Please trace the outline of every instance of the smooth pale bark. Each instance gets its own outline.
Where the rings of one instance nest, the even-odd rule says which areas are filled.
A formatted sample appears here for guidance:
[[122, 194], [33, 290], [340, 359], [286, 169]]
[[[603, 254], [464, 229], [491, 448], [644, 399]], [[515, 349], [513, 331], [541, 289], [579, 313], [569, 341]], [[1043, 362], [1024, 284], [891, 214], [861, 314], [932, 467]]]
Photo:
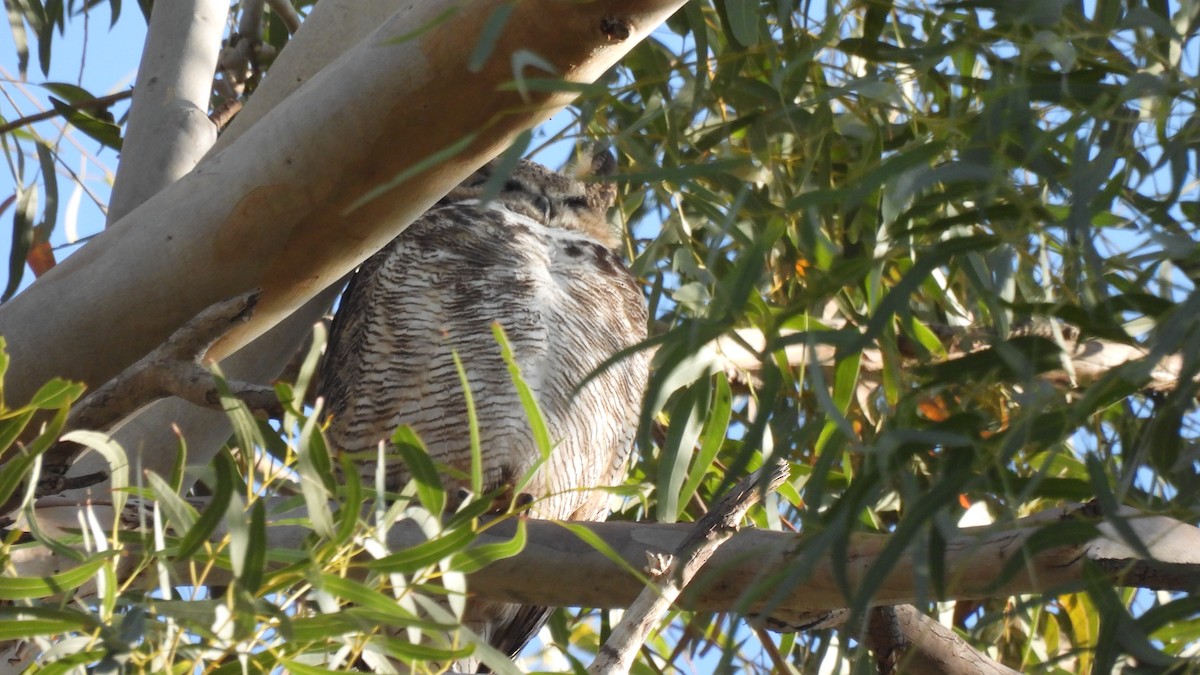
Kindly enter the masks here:
[[[1109, 523], [1098, 524], [1099, 536], [1083, 543], [1069, 543], [1030, 550], [1031, 538], [1048, 523], [1077, 514], [1082, 507], [1057, 509], [1017, 521], [1010, 527], [974, 527], [947, 533], [945, 549], [945, 594], [932, 598], [925, 551], [910, 546], [883, 575], [871, 605], [895, 605], [926, 601], [1000, 597], [1081, 587], [1086, 565], [1094, 564], [1119, 585], [1159, 589], [1188, 590], [1200, 580], [1200, 529], [1173, 519], [1121, 509], [1127, 525], [1141, 538], [1152, 557], [1142, 558]], [[810, 625], [812, 620], [792, 621], [793, 617], [848, 606], [836, 577], [842, 571], [852, 593], [861, 587], [892, 537], [888, 535], [852, 535], [843, 561], [835, 560], [826, 548], [803, 574], [798, 572], [813, 539], [805, 535], [750, 529], [741, 531], [722, 545], [679, 598], [679, 605], [696, 610], [752, 612], [771, 603], [770, 616], [783, 625]], [[517, 556], [494, 562], [467, 577], [471, 594], [500, 601], [551, 606], [628, 607], [645, 587], [640, 580], [557, 522], [526, 520], [527, 544]], [[633, 569], [644, 573], [648, 554], [673, 553], [694, 528], [690, 523], [667, 524], [612, 522], [569, 524], [592, 532]], [[68, 569], [76, 564], [43, 547], [14, 550], [10, 559], [13, 575], [40, 576]], [[53, 536], [57, 528], [79, 528], [80, 503], [50, 497], [37, 504], [38, 523]], [[291, 524], [267, 527], [267, 550], [298, 550], [311, 546], [311, 530]], [[388, 531], [388, 545], [392, 551], [405, 550], [425, 540], [413, 521], [400, 521]], [[498, 544], [513, 537], [514, 522], [495, 523], [477, 538], [475, 545]], [[151, 520], [130, 504], [122, 514], [122, 527], [128, 530]], [[100, 523], [112, 523], [112, 504], [94, 503], [93, 507]], [[229, 579], [218, 570], [207, 577], [208, 583], [224, 583]], [[190, 573], [185, 565], [179, 569], [178, 583], [186, 584]], [[1015, 560], [1022, 560], [1007, 578], [1001, 573]], [[277, 518], [303, 517], [303, 512], [291, 511]], [[130, 565], [136, 556], [126, 551]]]
[[[394, 11], [395, 3], [354, 0], [325, 0], [319, 3], [271, 67], [271, 75], [256, 90], [254, 95], [219, 138], [209, 154], [219, 152], [239, 139], [251, 126], [324, 67], [372, 31]], [[166, 398], [138, 411], [112, 432], [113, 438], [124, 448], [136, 466], [167, 476], [174, 463], [179, 435], [186, 441], [189, 465], [207, 465], [229, 436], [232, 428], [225, 413], [202, 408], [176, 398]], [[311, 327], [330, 306], [340, 287], [336, 283], [307, 302], [286, 319], [220, 363], [228, 377], [255, 383], [266, 383], [276, 377], [310, 333]], [[68, 471], [68, 478], [107, 472], [107, 467], [100, 455], [87, 453]], [[65, 493], [73, 498], [102, 497], [108, 488], [108, 480], [88, 488]], [[205, 101], [211, 82], [211, 71], [205, 81]], [[220, 46], [219, 34], [213, 44]], [[183, 488], [191, 485], [190, 476]]]
[[[186, 440], [188, 466], [206, 466], [233, 432], [226, 413], [197, 406], [173, 397], [151, 404], [125, 420], [110, 435], [124, 449], [135, 467], [168, 476], [176, 461], [179, 436]], [[312, 326], [332, 302], [339, 288], [335, 286], [325, 290], [302, 308], [246, 347], [221, 362], [221, 368], [228, 377], [254, 383], [268, 383], [279, 374], [310, 334]], [[108, 472], [108, 465], [98, 453], [86, 453], [67, 472], [68, 478]], [[68, 497], [79, 500], [107, 498], [110, 483], [106, 480], [90, 487], [63, 493]], [[194, 477], [190, 473], [185, 476], [184, 492], [191, 486]]]
[[[266, 331], [386, 243], [441, 195], [512, 141], [520, 132], [541, 122], [572, 99], [571, 93], [531, 93], [526, 99], [509, 84], [515, 76], [548, 77], [534, 65], [513, 69], [535, 53], [569, 82], [592, 82], [682, 4], [683, 0], [615, 0], [581, 3], [565, 0], [403, 3], [381, 26], [304, 84], [244, 133], [237, 142], [206, 158], [195, 170], [131, 213], [0, 309], [0, 333], [7, 338], [12, 359], [6, 383], [10, 400], [23, 401], [45, 380], [57, 374], [98, 386], [141, 357], [202, 308], [257, 287], [263, 292], [256, 316], [216, 345], [209, 356], [224, 357]], [[451, 147], [461, 147], [459, 154], [418, 174], [350, 212], [354, 203], [415, 164]], [[489, 55], [475, 71], [469, 67], [472, 50], [500, 6], [513, 8]], [[442, 21], [448, 7], [461, 9]]]
[[117, 221], [165, 187], [192, 170], [216, 140], [216, 128], [207, 117], [212, 81], [229, 7], [227, 0], [176, 0], [155, 5], [150, 17], [147, 37], [138, 72], [127, 130], [107, 215], [109, 225]]

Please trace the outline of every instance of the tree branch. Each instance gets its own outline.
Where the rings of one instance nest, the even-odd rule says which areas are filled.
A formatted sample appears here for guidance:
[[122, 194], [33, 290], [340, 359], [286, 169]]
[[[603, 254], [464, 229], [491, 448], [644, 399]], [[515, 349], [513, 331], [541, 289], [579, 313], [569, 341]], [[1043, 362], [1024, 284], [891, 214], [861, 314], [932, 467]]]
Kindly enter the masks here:
[[[70, 412], [63, 430], [84, 429], [104, 430], [151, 402], [170, 396], [177, 396], [195, 405], [221, 411], [222, 406], [212, 373], [201, 361], [209, 347], [233, 326], [250, 318], [257, 299], [257, 293], [249, 293], [209, 308], [190, 321], [163, 344], [125, 371], [80, 401]], [[65, 477], [82, 448], [70, 442], [60, 442], [45, 453], [37, 491], [39, 497], [58, 493], [74, 484]], [[236, 396], [245, 402], [254, 413], [269, 417], [281, 417], [282, 409], [274, 388], [230, 380], [226, 382]], [[92, 483], [98, 483], [107, 473], [93, 473]]]
[[[1055, 520], [1078, 517], [1087, 510], [1070, 506], [1019, 520], [1004, 529], [995, 526], [963, 528], [946, 534], [944, 568], [949, 571], [940, 600], [981, 598], [1045, 592], [1082, 587], [1085, 567], [1096, 564], [1117, 584], [1161, 590], [1189, 590], [1200, 582], [1200, 529], [1167, 517], [1122, 510], [1126, 525], [1141, 538], [1152, 558], [1141, 557], [1108, 522], [1097, 523], [1098, 535], [1089, 541], [1036, 547], [1036, 535]], [[785, 624], [795, 616], [849, 606], [837, 579], [843, 573], [850, 589], [861, 588], [868, 575], [881, 578], [871, 605], [897, 605], [929, 601], [929, 581], [919, 572], [929, 563], [924, 551], [902, 555], [889, 570], [880, 573], [872, 567], [891, 539], [891, 535], [851, 535], [843, 561], [820, 555], [802, 576], [794, 574], [806, 561], [813, 538], [798, 534], [749, 529], [737, 533], [719, 549], [679, 597], [679, 606], [689, 610], [752, 613], [770, 604], [773, 618]], [[649, 554], [678, 549], [695, 525], [616, 522], [581, 523], [622, 558], [627, 566], [619, 565], [553, 521], [526, 520], [527, 545], [518, 555], [496, 561], [466, 577], [473, 595], [497, 601], [553, 606], [628, 607], [645, 588], [639, 579], [625, 570], [642, 568]], [[40, 577], [72, 567], [72, 562], [45, 548], [13, 549], [11, 574]], [[267, 527], [267, 549], [298, 549], [311, 545], [312, 530], [292, 524], [304, 511], [293, 510], [273, 515], [272, 520], [290, 523]], [[52, 497], [36, 503], [38, 522], [50, 534], [75, 527], [81, 503]], [[401, 521], [388, 530], [388, 549], [395, 551], [411, 548], [426, 539], [413, 521]], [[514, 522], [491, 523], [476, 539], [474, 546], [508, 542], [516, 531]], [[122, 524], [133, 529], [145, 520], [136, 511], [147, 504], [131, 499], [122, 517]], [[102, 524], [113, 519], [111, 501], [90, 504]], [[219, 573], [209, 578], [213, 584], [229, 581]], [[355, 568], [352, 573], [365, 577], [364, 568]], [[219, 542], [225, 535], [219, 530], [212, 539]]]
[[953, 631], [908, 604], [891, 607], [879, 607], [871, 611], [865, 641], [876, 656], [880, 674], [905, 672], [931, 675], [1014, 675], [1018, 672], [991, 659], [974, 648]]
[[627, 673], [637, 653], [651, 632], [679, 596], [682, 590], [720, 547], [734, 535], [749, 508], [758, 502], [762, 495], [775, 490], [788, 478], [789, 470], [786, 463], [779, 462], [768, 468], [761, 469], [743, 480], [699, 520], [672, 554], [648, 553], [650, 564], [647, 570], [652, 575], [652, 584], [643, 589], [599, 651], [588, 672], [594, 675]]
[[[212, 356], [220, 359], [248, 343], [380, 248], [447, 191], [527, 129], [541, 122], [576, 96], [569, 91], [525, 92], [503, 85], [526, 73], [513, 73], [514, 55], [535, 52], [567, 82], [592, 82], [680, 6], [684, 0], [609, 0], [584, 4], [537, 0], [515, 4], [484, 63], [474, 64], [471, 50], [462, 48], [490, 30], [490, 16], [506, 0], [487, 0], [464, 6], [448, 0], [416, 4], [363, 0], [355, 8], [382, 7], [391, 12], [377, 29], [307, 81], [233, 143], [205, 158], [194, 170], [96, 237], [0, 309], [0, 332], [8, 341], [11, 360], [5, 391], [10, 400], [24, 400], [53, 375], [98, 386], [152, 350], [194, 314], [216, 302], [261, 286], [263, 295], [256, 315], [217, 343]], [[320, 14], [325, 18], [309, 29], [328, 33], [321, 40], [339, 40], [344, 15]], [[446, 156], [435, 168], [419, 163]], [[394, 186], [386, 185], [401, 176], [412, 176]], [[324, 2], [307, 19], [313, 24]], [[442, 21], [448, 7], [457, 11]]]
[[[213, 71], [216, 65], [229, 4], [226, 0], [174, 0], [156, 6], [150, 16], [146, 43], [139, 67], [129, 119], [107, 217], [110, 226], [192, 169], [216, 140], [216, 129], [207, 116]], [[170, 230], [171, 221], [161, 221], [157, 227]]]
[[[1064, 353], [1074, 372], [1073, 378], [1064, 369], [1045, 372], [1041, 376], [1061, 386], [1080, 387], [1092, 383], [1117, 366], [1144, 358], [1148, 355], [1148, 351], [1140, 347], [1097, 338], [1081, 340], [1074, 338], [1068, 338], [1063, 341]], [[767, 342], [762, 332], [756, 329], [747, 328], [737, 330], [710, 343], [704, 355], [713, 361], [713, 370], [721, 369], [755, 374], [762, 369], [762, 350], [766, 348]], [[831, 366], [835, 364], [837, 348], [831, 344], [816, 342], [812, 344], [790, 344], [782, 349], [788, 363], [795, 366], [812, 365]], [[1180, 377], [1182, 362], [1178, 356], [1173, 356], [1156, 363], [1150, 374], [1151, 380], [1146, 387], [1148, 391], [1170, 391], [1176, 387]], [[868, 347], [862, 351], [860, 368], [866, 375], [877, 375], [883, 371], [884, 361], [882, 351]], [[948, 348], [948, 361], [959, 359], [977, 351], [976, 347], [963, 347], [952, 343]], [[796, 335], [795, 330], [783, 335]]]

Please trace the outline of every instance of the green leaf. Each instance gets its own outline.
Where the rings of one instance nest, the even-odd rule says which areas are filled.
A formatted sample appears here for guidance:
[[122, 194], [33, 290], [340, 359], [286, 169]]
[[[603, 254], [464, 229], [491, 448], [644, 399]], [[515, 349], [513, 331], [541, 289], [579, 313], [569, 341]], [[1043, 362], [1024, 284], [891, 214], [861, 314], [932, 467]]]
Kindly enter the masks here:
[[724, 0], [725, 16], [730, 33], [739, 44], [744, 47], [749, 47], [757, 44], [759, 37], [758, 27], [761, 10], [760, 0]]
[[110, 121], [98, 117], [87, 111], [75, 108], [68, 104], [54, 97], [49, 97], [51, 104], [64, 118], [68, 122], [86, 135], [115, 151], [120, 151], [122, 143], [120, 128]]
[[476, 538], [475, 532], [467, 528], [444, 531], [441, 535], [397, 553], [364, 563], [367, 569], [384, 573], [411, 573], [431, 567], [449, 556], [462, 551]]
[[200, 548], [208, 542], [224, 517], [233, 498], [235, 486], [238, 481], [238, 475], [235, 463], [226, 450], [221, 450], [214, 459], [212, 466], [214, 471], [215, 485], [207, 507], [200, 515], [197, 521], [182, 537], [179, 542], [176, 558], [182, 560], [190, 559]]
[[[249, 549], [253, 546], [249, 529], [249, 524], [244, 503], [240, 494], [234, 490], [225, 509], [224, 520], [229, 538], [228, 555], [234, 577], [240, 580], [246, 572], [244, 565], [250, 556]], [[257, 545], [262, 546], [261, 540]], [[256, 589], [246, 588], [251, 591]]]
[[699, 380], [677, 397], [669, 413], [670, 425], [662, 450], [657, 487], [657, 498], [656, 513], [658, 522], [675, 523], [687, 504], [679, 499], [695, 449], [695, 444], [702, 431], [706, 405], [709, 397], [707, 381]]
[[496, 561], [514, 556], [521, 552], [527, 543], [525, 519], [517, 519], [515, 532], [513, 538], [506, 542], [473, 546], [453, 556], [451, 566], [455, 570], [465, 574], [470, 574]]
[[634, 568], [615, 550], [596, 534], [583, 525], [564, 521], [552, 521], [589, 545], [627, 573], [639, 580], [643, 585], [649, 585], [650, 581], [642, 571]]
[[[28, 636], [43, 634], [49, 635], [65, 633], [90, 632], [98, 629], [102, 626], [95, 616], [84, 611], [33, 606], [25, 607], [8, 606], [0, 608], [0, 639], [18, 639]], [[32, 628], [34, 622], [41, 622], [44, 630], [23, 632], [27, 628]]]
[[341, 544], [350, 542], [359, 528], [362, 509], [364, 502], [362, 478], [359, 472], [359, 468], [351, 457], [344, 455], [338, 457], [344, 479], [344, 498], [336, 515], [336, 527], [332, 541]]
[[400, 626], [415, 622], [427, 621], [411, 614], [397, 603], [395, 598], [384, 592], [357, 581], [330, 574], [323, 574], [314, 583], [314, 587], [342, 600], [352, 603], [387, 618], [389, 624]]
[[152, 471], [147, 471], [145, 476], [153, 493], [157, 507], [161, 509], [167, 520], [176, 533], [187, 533], [195, 526], [200, 514], [187, 501], [180, 497], [175, 488]]
[[[127, 498], [127, 489], [129, 485], [129, 466], [128, 457], [122, 447], [106, 434], [87, 430], [75, 430], [63, 435], [61, 440], [71, 443], [75, 443], [95, 451], [105, 459], [108, 469], [113, 510], [119, 514], [124, 508]], [[114, 523], [114, 529], [119, 531], [120, 521]], [[50, 439], [46, 439], [48, 445]]]
[[36, 228], [39, 239], [49, 242], [49, 235], [53, 231], [57, 221], [58, 209], [58, 191], [57, 174], [55, 170], [55, 162], [54, 151], [44, 142], [39, 141], [35, 144], [41, 168], [41, 174], [45, 196], [45, 203], [43, 207], [43, 223]]
[[316, 534], [332, 541], [336, 534], [329, 502], [332, 492], [332, 473], [329, 455], [324, 439], [317, 426], [320, 410], [316, 408], [303, 425], [296, 449], [297, 459], [297, 472], [299, 476], [301, 490], [308, 512], [308, 517]]
[[404, 462], [416, 486], [418, 497], [422, 505], [432, 514], [441, 514], [445, 508], [445, 495], [440, 476], [422, 441], [409, 425], [401, 425], [393, 435], [391, 441], [393, 446]]
[[[473, 654], [496, 675], [522, 675], [522, 671], [516, 667], [510, 657], [491, 646], [487, 640], [480, 637], [464, 625], [460, 625], [456, 633], [474, 648]], [[448, 612], [441, 604], [430, 599], [418, 595], [414, 599], [422, 609], [436, 620], [444, 623], [457, 624], [455, 617]]]
[[22, 81], [26, 81], [29, 58], [28, 36], [25, 30], [25, 24], [16, 3], [5, 3], [8, 16], [8, 22], [17, 54], [18, 70], [19, 77]]
[[533, 392], [523, 378], [507, 337], [500, 323], [496, 322], [492, 325], [493, 334], [501, 349], [501, 355], [507, 366], [523, 410], [531, 430], [535, 446], [540, 455], [540, 460], [520, 480], [513, 490], [514, 495], [520, 494], [542, 463], [548, 460], [553, 449], [553, 443], [550, 433]]
[[413, 177], [454, 157], [470, 147], [476, 138], [477, 133], [471, 133], [463, 136], [456, 141], [405, 169], [395, 176], [370, 190], [349, 205], [341, 215], [348, 215]]
[[27, 256], [33, 241], [33, 229], [37, 203], [36, 196], [36, 189], [24, 189], [18, 181], [16, 205], [14, 212], [9, 267], [9, 278], [7, 286], [0, 296], [0, 302], [4, 302], [13, 297], [20, 286], [24, 273]]
[[81, 396], [85, 388], [83, 384], [54, 378], [39, 388], [30, 401], [28, 407], [36, 409], [57, 409], [71, 405]]
[[107, 551], [97, 555], [87, 562], [66, 571], [43, 577], [29, 577], [7, 576], [0, 577], [0, 600], [8, 601], [25, 600], [48, 597], [72, 591], [92, 579], [101, 568], [112, 558], [119, 555], [120, 551]]
[[463, 394], [466, 411], [470, 445], [471, 468], [470, 477], [471, 492], [478, 497], [483, 494], [483, 471], [481, 439], [474, 399], [467, 376], [466, 370], [458, 354], [455, 351], [452, 355]]
[[39, 86], [57, 95], [63, 99], [68, 103], [75, 105], [95, 100], [97, 97], [87, 90], [74, 84], [58, 82], [46, 82]]
[[21, 619], [17, 621], [0, 623], [0, 640], [22, 640], [31, 638], [37, 635], [53, 635], [63, 633], [70, 633], [79, 629], [78, 622], [47, 619]]
[[686, 482], [679, 493], [679, 504], [688, 504], [696, 492], [725, 441], [732, 414], [732, 394], [725, 372], [718, 372], [715, 376], [716, 385], [711, 404], [707, 414], [700, 450], [696, 454]]

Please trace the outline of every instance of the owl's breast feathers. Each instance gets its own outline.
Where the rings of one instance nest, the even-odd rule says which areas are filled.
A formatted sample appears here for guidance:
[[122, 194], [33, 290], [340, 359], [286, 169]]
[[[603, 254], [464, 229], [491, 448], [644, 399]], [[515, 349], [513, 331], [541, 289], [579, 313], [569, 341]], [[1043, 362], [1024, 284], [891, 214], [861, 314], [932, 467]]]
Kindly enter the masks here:
[[[526, 416], [492, 330], [494, 322], [503, 327], [524, 380], [533, 392], [556, 447], [523, 490], [536, 498], [530, 515], [548, 518], [597, 519], [606, 511], [607, 495], [582, 489], [619, 483], [630, 454], [648, 368], [647, 357], [641, 352], [610, 366], [573, 396], [574, 389], [610, 356], [646, 337], [647, 310], [640, 288], [617, 255], [592, 237], [577, 231], [548, 227], [500, 205], [446, 204], [427, 213], [360, 268], [343, 297], [322, 369], [322, 386], [331, 418], [329, 437], [336, 450], [354, 454], [365, 478], [371, 481], [376, 468], [376, 446], [402, 424], [412, 425], [435, 461], [470, 475], [470, 442], [465, 399], [452, 354], [461, 358], [474, 399], [481, 440], [485, 489], [516, 483], [541, 460]], [[409, 478], [404, 465], [391, 461], [387, 467], [387, 489], [398, 491]], [[444, 482], [451, 490], [467, 483], [445, 474]]]

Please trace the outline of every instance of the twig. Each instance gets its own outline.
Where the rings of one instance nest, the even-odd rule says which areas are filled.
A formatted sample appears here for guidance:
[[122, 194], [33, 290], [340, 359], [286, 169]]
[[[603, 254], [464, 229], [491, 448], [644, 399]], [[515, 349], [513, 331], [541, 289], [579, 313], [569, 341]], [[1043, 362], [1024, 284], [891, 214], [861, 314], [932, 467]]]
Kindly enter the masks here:
[[[72, 412], [67, 421], [68, 428], [104, 429], [143, 405], [158, 398], [174, 395], [206, 408], [220, 405], [212, 383], [212, 375], [200, 361], [210, 346], [233, 326], [250, 318], [258, 298], [258, 292], [254, 291], [211, 306], [186, 323], [164, 343], [88, 396]], [[257, 391], [271, 389], [260, 385], [244, 385], [234, 389], [248, 388], [252, 399]], [[263, 410], [262, 402], [248, 402], [252, 410]], [[279, 407], [277, 400], [273, 408], [267, 404], [268, 412]]]
[[[198, 406], [221, 410], [221, 402], [211, 373], [202, 361], [209, 347], [233, 326], [249, 318], [259, 297], [257, 290], [209, 307], [179, 329], [164, 343], [82, 400], [70, 413], [64, 429], [105, 429], [147, 404], [161, 398], [176, 396]], [[38, 497], [54, 494], [71, 486], [64, 476], [81, 449], [72, 443], [59, 443], [45, 453], [37, 493]], [[283, 412], [273, 388], [230, 380], [227, 384], [234, 395], [244, 401], [255, 414], [279, 417]]]
[[783, 462], [761, 469], [742, 481], [698, 521], [673, 554], [648, 554], [653, 583], [641, 592], [603, 646], [587, 672], [593, 675], [627, 673], [633, 659], [653, 628], [674, 602], [683, 589], [723, 543], [733, 536], [746, 512], [767, 492], [774, 490], [788, 478], [788, 466]]
[[223, 130], [232, 120], [243, 107], [243, 103], [239, 100], [235, 98], [227, 99], [212, 112], [209, 117], [218, 130]]
[[871, 611], [867, 629], [866, 643], [875, 654], [881, 675], [901, 672], [924, 673], [931, 675], [1014, 675], [1018, 672], [993, 660], [973, 647], [957, 634], [909, 604], [890, 607], [880, 607]]
[[[74, 103], [67, 104], [71, 109], [80, 110], [98, 108], [106, 108], [116, 103], [131, 97], [134, 91], [130, 89], [121, 92]], [[0, 126], [0, 135], [8, 133], [25, 126], [38, 122], [62, 116], [58, 108], [19, 118]]]
[[301, 18], [289, 0], [267, 0], [267, 4], [275, 15], [281, 19], [290, 34], [294, 34], [299, 28], [301, 24]]

